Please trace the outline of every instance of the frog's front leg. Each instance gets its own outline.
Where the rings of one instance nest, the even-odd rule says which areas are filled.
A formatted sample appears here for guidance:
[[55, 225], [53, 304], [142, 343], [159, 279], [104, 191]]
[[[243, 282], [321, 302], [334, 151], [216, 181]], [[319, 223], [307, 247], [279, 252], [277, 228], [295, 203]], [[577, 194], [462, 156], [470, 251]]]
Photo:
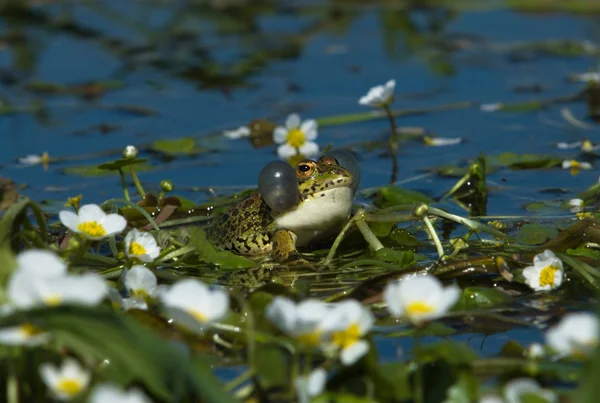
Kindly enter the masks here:
[[283, 229], [278, 229], [274, 234], [272, 238], [272, 258], [278, 262], [282, 262], [287, 260], [294, 255], [300, 256], [296, 249], [296, 242], [297, 238], [296, 234], [289, 230]]

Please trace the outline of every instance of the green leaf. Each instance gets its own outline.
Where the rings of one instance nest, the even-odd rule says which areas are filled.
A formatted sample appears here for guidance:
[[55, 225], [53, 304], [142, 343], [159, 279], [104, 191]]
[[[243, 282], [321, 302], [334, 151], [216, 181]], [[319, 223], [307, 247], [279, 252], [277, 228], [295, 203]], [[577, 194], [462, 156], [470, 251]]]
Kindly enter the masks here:
[[193, 138], [189, 137], [182, 137], [184, 138], [170, 139], [155, 140], [149, 147], [154, 151], [169, 155], [191, 155], [200, 153], [206, 150], [198, 146], [196, 142]]
[[490, 164], [495, 164], [517, 170], [536, 169], [548, 168], [561, 165], [563, 159], [558, 157], [545, 155], [531, 154], [525, 154], [519, 155], [512, 152], [506, 152], [496, 156], [489, 156], [488, 160]]
[[192, 362], [183, 350], [176, 348], [131, 319], [106, 307], [87, 307], [61, 306], [57, 308], [48, 308], [16, 313], [0, 320], [0, 326], [7, 326], [19, 323], [30, 323], [52, 333], [60, 345], [66, 346], [72, 351], [81, 356], [91, 356], [99, 361], [108, 360], [109, 364], [103, 371], [103, 375], [111, 381], [120, 384], [127, 384], [133, 381], [140, 381], [155, 396], [166, 401], [180, 400], [178, 394], [190, 393], [208, 402], [234, 402], [235, 400], [226, 393], [212, 373], [209, 363]]
[[398, 251], [388, 248], [382, 248], [377, 251], [376, 255], [378, 259], [387, 262], [397, 263], [403, 267], [408, 267], [416, 263], [414, 257], [414, 253], [410, 250], [402, 251]]
[[395, 243], [404, 247], [417, 247], [419, 243], [416, 237], [412, 235], [409, 231], [403, 228], [396, 228], [392, 230], [389, 236], [389, 239], [395, 242]]
[[558, 229], [553, 226], [541, 224], [524, 224], [519, 230], [519, 231], [514, 238], [518, 242], [522, 244], [529, 245], [538, 245], [542, 244], [550, 239], [554, 237], [559, 233]]
[[137, 165], [144, 163], [148, 161], [148, 159], [140, 159], [136, 158], [134, 159], [119, 159], [112, 162], [102, 164], [98, 165], [98, 169], [103, 170], [117, 171], [118, 170], [128, 166]]
[[574, 249], [567, 249], [567, 254], [574, 256], [579, 256], [591, 258], [596, 260], [600, 260], [600, 251], [596, 249], [586, 247], [586, 246], [582, 245]]
[[459, 310], [475, 310], [479, 308], [487, 308], [502, 304], [510, 300], [510, 298], [503, 292], [497, 289], [489, 287], [468, 287], [463, 290], [460, 298], [454, 309]]
[[379, 189], [376, 193], [373, 201], [375, 205], [381, 208], [387, 208], [387, 207], [403, 205], [408, 206], [412, 206], [417, 203], [422, 202], [427, 203], [431, 203], [435, 200], [422, 193], [417, 191], [404, 189], [394, 186], [386, 186]]
[[225, 269], [242, 269], [254, 267], [258, 264], [254, 261], [242, 256], [237, 255], [230, 251], [217, 250], [208, 240], [206, 233], [202, 228], [196, 227], [189, 228], [190, 243], [196, 247], [196, 252], [199, 257], [206, 262], [221, 266]]
[[438, 359], [441, 359], [454, 366], [464, 366], [469, 365], [471, 361], [477, 359], [477, 354], [465, 344], [447, 340], [436, 343], [419, 347], [415, 352], [415, 356], [421, 361], [434, 361]]
[[[96, 177], [103, 176], [114, 175], [114, 171], [107, 169], [103, 169], [96, 165], [90, 165], [88, 166], [82, 166], [68, 167], [63, 169], [62, 171], [64, 174], [80, 176], [85, 177]], [[147, 172], [156, 169], [155, 167], [149, 164], [140, 164], [136, 166], [136, 172]]]

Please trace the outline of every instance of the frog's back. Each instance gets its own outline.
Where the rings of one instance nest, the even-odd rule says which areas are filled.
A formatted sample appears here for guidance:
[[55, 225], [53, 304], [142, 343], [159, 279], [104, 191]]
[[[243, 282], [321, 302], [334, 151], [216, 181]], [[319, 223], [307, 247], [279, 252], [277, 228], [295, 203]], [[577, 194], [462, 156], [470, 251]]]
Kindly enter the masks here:
[[271, 210], [261, 197], [259, 191], [254, 191], [246, 196], [228, 210], [209, 230], [209, 235], [221, 248], [232, 250], [245, 255], [261, 255], [269, 252], [271, 248], [271, 244], [270, 240], [275, 228], [275, 224], [271, 214]]

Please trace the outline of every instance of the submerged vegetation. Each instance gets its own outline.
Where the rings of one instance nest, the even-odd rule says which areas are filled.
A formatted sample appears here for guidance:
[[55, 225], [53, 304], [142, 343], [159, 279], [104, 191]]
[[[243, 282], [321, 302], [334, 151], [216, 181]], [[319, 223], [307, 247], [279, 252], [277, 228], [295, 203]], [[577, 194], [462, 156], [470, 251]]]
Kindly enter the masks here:
[[[297, 6], [274, 1], [190, 1], [182, 7], [149, 0], [145, 9], [99, 1], [51, 4], [14, 0], [0, 6], [2, 41], [12, 54], [13, 65], [0, 71], [3, 88], [1, 114], [47, 130], [41, 144], [61, 143], [65, 153], [32, 151], [1, 167], [0, 194], [0, 400], [12, 403], [33, 401], [146, 402], [468, 402], [595, 402], [600, 366], [597, 292], [600, 287], [600, 183], [594, 170], [600, 147], [595, 140], [600, 104], [598, 72], [568, 71], [559, 87], [555, 76], [540, 83], [519, 82], [505, 100], [447, 97], [447, 81], [426, 93], [400, 93], [413, 80], [393, 73], [361, 84], [362, 56], [331, 76], [332, 84], [303, 79], [302, 84], [317, 95], [288, 80], [283, 94], [270, 87], [272, 99], [255, 99], [252, 90], [280, 74], [271, 65], [302, 58], [316, 38], [356, 31], [354, 23], [381, 26], [381, 44], [390, 60], [398, 61], [410, 55], [436, 77], [450, 78], [464, 68], [474, 77], [486, 58], [501, 58], [519, 67], [533, 60], [567, 60], [600, 55], [600, 46], [591, 40], [559, 39], [499, 43], [446, 29], [468, 11], [468, 2], [421, 2], [391, 6], [384, 1], [363, 10], [357, 2], [330, 1], [326, 6]], [[268, 254], [257, 257], [239, 255], [214, 243], [210, 233], [216, 219], [249, 194], [248, 187], [223, 179], [232, 175], [246, 181], [253, 168], [277, 157], [292, 165], [324, 155], [349, 171], [358, 189], [350, 217], [336, 236], [310, 244], [282, 263]], [[38, 64], [54, 36], [80, 41], [119, 62], [117, 70], [104, 76], [88, 65], [94, 79], [47, 80]], [[595, 2], [509, 1], [502, 7], [519, 11], [598, 12]], [[182, 104], [172, 95], [191, 89], [215, 92], [222, 98], [205, 98], [188, 113], [195, 133], [183, 132], [169, 115], [194, 103], [193, 95]], [[339, 77], [360, 83], [330, 116], [312, 116], [346, 90], [332, 82]], [[305, 18], [310, 22], [287, 30], [268, 28], [274, 16]], [[86, 139], [91, 147], [73, 151], [55, 128], [67, 124], [70, 139]], [[331, 156], [343, 149], [359, 159], [360, 171]], [[347, 45], [327, 44], [325, 55], [352, 53]], [[95, 117], [72, 125], [66, 111], [77, 117], [92, 111]], [[131, 103], [140, 94], [121, 92], [143, 87], [144, 103]], [[237, 117], [236, 97], [251, 99]], [[487, 119], [483, 132], [473, 135], [476, 120]], [[551, 127], [560, 132], [549, 140], [541, 136]], [[43, 178], [23, 176], [24, 171], [48, 173]], [[460, 135], [446, 128], [458, 119]], [[141, 10], [157, 18], [136, 18]], [[213, 122], [197, 134], [203, 119]], [[223, 116], [210, 116], [217, 109], [228, 110]], [[567, 186], [558, 177], [578, 180]], [[412, 120], [429, 127], [408, 127]], [[344, 43], [361, 46], [353, 36]]]

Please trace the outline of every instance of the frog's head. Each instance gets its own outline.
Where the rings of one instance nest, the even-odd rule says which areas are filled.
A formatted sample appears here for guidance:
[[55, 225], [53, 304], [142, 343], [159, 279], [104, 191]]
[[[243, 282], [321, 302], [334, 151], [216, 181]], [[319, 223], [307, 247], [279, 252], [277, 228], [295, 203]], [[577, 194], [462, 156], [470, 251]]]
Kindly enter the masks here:
[[298, 163], [295, 169], [283, 161], [275, 161], [268, 164], [264, 167], [259, 176], [259, 190], [263, 198], [275, 213], [279, 213], [294, 209], [306, 201], [318, 198], [327, 198], [340, 192], [332, 192], [337, 189], [346, 189], [345, 193], [352, 197], [357, 190], [360, 180], [360, 169], [356, 160], [349, 152], [342, 150], [336, 150], [314, 161], [307, 159]]

